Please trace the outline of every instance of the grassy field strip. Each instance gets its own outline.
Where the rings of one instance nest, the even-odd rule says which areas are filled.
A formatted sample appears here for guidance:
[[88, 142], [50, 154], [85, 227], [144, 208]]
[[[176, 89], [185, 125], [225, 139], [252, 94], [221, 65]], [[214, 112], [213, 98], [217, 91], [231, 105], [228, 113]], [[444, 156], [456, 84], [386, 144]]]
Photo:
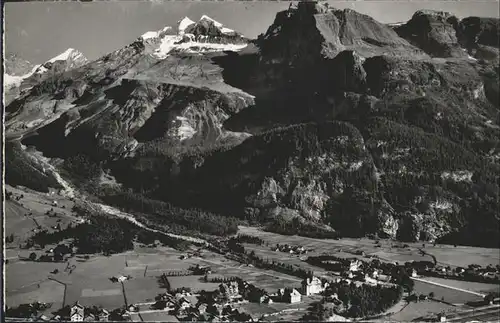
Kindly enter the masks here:
[[[250, 270], [246, 269], [246, 271], [251, 271], [265, 275], [269, 276], [283, 279], [291, 281], [302, 282], [302, 279], [287, 277], [279, 275], [268, 273], [267, 271], [259, 270]], [[202, 261], [207, 262], [224, 267], [225, 268], [241, 269], [242, 268], [231, 266], [230, 266], [215, 262], [210, 260], [197, 257], [193, 257], [193, 258], [198, 259]]]
[[49, 277], [48, 279], [56, 282], [64, 286], [64, 290], [63, 297], [62, 306], [63, 308], [66, 304], [66, 296], [67, 288], [67, 284], [60, 281], [52, 277]]
[[419, 281], [425, 283], [442, 287], [459, 291], [471, 294], [478, 296], [483, 297], [486, 295], [484, 294], [468, 290], [443, 284], [435, 282], [430, 281], [423, 279], [412, 277], [413, 280]]
[[18, 291], [27, 287], [29, 287], [35, 285], [40, 284], [44, 282], [45, 282], [51, 278], [48, 277], [25, 285], [23, 285], [18, 288], [14, 290], [9, 291], [9, 293], [17, 292]]

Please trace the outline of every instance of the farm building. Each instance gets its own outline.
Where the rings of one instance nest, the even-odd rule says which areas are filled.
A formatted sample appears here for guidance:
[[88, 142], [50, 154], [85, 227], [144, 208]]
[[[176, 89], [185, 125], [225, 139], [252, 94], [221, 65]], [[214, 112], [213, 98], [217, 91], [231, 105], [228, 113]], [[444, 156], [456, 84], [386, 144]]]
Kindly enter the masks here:
[[98, 315], [99, 322], [100, 321], [108, 321], [109, 319], [109, 312], [105, 309], [101, 309]]
[[292, 303], [297, 303], [301, 302], [301, 295], [296, 289], [292, 288], [286, 288], [284, 289], [280, 289], [278, 293], [279, 296], [283, 302]]

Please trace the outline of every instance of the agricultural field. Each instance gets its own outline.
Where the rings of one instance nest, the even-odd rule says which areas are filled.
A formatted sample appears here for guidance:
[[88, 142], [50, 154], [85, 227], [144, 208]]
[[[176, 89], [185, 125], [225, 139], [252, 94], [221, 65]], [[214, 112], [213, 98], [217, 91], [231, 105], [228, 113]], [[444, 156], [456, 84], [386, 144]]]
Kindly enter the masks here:
[[487, 294], [487, 293], [494, 292], [500, 293], [500, 284], [493, 284], [474, 282], [463, 281], [459, 280], [447, 279], [435, 277], [426, 277], [422, 279], [424, 279], [427, 281], [434, 282], [445, 285], [475, 292]]
[[310, 255], [314, 254], [313, 252], [303, 255], [299, 255], [291, 254], [283, 252], [270, 250], [270, 247], [261, 246], [257, 246], [252, 244], [243, 244], [246, 251], [254, 251], [256, 255], [264, 259], [268, 259], [268, 260], [291, 265], [295, 267], [299, 267], [303, 269], [312, 271], [319, 276], [328, 274], [325, 270], [320, 267], [314, 266], [304, 262], [301, 258], [305, 260]]
[[444, 313], [452, 313], [457, 311], [456, 307], [439, 302], [431, 301], [422, 301], [417, 303], [413, 302], [408, 304], [404, 309], [399, 312], [392, 315], [384, 318], [384, 321], [403, 322], [409, 322], [432, 315], [443, 312]]
[[40, 283], [48, 280], [49, 277], [55, 277], [50, 272], [54, 271], [55, 268], [61, 271], [65, 268], [66, 264], [62, 263], [32, 262], [30, 261], [20, 261], [16, 262], [10, 263], [5, 266], [5, 288], [7, 295], [15, 292], [27, 286]]
[[466, 267], [471, 264], [477, 264], [482, 266], [495, 265], [500, 264], [500, 256], [499, 249], [457, 246], [457, 247], [446, 245], [438, 245], [434, 246], [430, 245], [424, 249], [425, 251], [435, 256], [439, 264], [460, 267]]
[[52, 308], [56, 310], [62, 306], [64, 299], [65, 287], [64, 285], [52, 280], [47, 280], [39, 283], [30, 285], [9, 293], [9, 297], [6, 298], [6, 305], [10, 307], [15, 307], [25, 303], [37, 302], [52, 303]]
[[419, 281], [415, 281], [414, 289], [414, 293], [419, 294], [423, 294], [427, 295], [432, 292], [434, 293], [434, 299], [438, 300], [442, 300], [448, 303], [455, 304], [464, 304], [468, 302], [478, 301], [482, 300], [482, 297], [474, 294], [435, 285]]
[[184, 287], [189, 289], [193, 292], [198, 292], [202, 290], [209, 291], [217, 289], [219, 285], [219, 283], [204, 282], [203, 279], [204, 276], [200, 275], [191, 275], [189, 276], [171, 276], [167, 277], [170, 284], [170, 288], [173, 290]]
[[178, 320], [175, 316], [171, 315], [166, 312], [145, 312], [147, 313], [142, 313], [132, 314], [131, 317], [133, 321], [138, 322], [142, 321], [145, 322], [178, 322]]
[[[72, 205], [64, 208], [52, 206], [49, 199], [41, 201], [40, 199], [33, 199], [34, 195], [23, 192], [24, 197], [18, 201], [9, 200], [5, 202], [5, 232], [6, 236], [13, 235], [14, 241], [6, 245], [6, 249], [16, 247], [27, 239], [37, 231], [42, 230], [54, 231], [54, 227], [58, 225], [62, 227], [66, 227], [71, 223], [76, 223], [80, 220], [71, 214]], [[51, 210], [56, 214], [47, 215], [44, 213]], [[57, 204], [61, 206], [65, 204]]]
[[154, 298], [159, 294], [166, 292], [166, 289], [161, 287], [156, 277], [136, 277], [138, 278], [133, 278], [124, 282], [123, 285], [124, 286], [126, 299], [128, 304], [135, 304], [145, 302], [154, 302]]
[[309, 297], [303, 296], [301, 302], [296, 304], [280, 303], [267, 304], [247, 303], [238, 304], [235, 307], [247, 313], [251, 313], [253, 317], [259, 317], [264, 316], [266, 321], [289, 320], [298, 320], [306, 314], [311, 304], [320, 300], [322, 298], [318, 295]]
[[[500, 264], [500, 258], [498, 249], [444, 245], [435, 245], [428, 243], [401, 243], [388, 240], [374, 240], [366, 238], [352, 239], [354, 238], [343, 238], [339, 240], [327, 239], [316, 239], [307, 237], [282, 235], [264, 231], [258, 228], [239, 226], [239, 233], [259, 237], [272, 246], [279, 244], [300, 245], [315, 250], [307, 255], [328, 254], [334, 254], [339, 257], [355, 257], [360, 259], [367, 260], [369, 256], [376, 256], [385, 261], [396, 262], [416, 261], [420, 260], [431, 261], [433, 260], [432, 256], [435, 256], [438, 264], [454, 267], [466, 267], [470, 264], [477, 264], [483, 266]], [[429, 255], [422, 255], [420, 249], [424, 251]], [[364, 251], [365, 257], [359, 254]], [[262, 245], [261, 248], [267, 248]]]
[[302, 280], [300, 278], [276, 272], [275, 271], [263, 270], [250, 266], [239, 264], [235, 262], [231, 265], [214, 265], [211, 261], [213, 274], [209, 276], [222, 277], [239, 277], [256, 286], [264, 289], [269, 292], [276, 292], [279, 288], [288, 287], [300, 288]]

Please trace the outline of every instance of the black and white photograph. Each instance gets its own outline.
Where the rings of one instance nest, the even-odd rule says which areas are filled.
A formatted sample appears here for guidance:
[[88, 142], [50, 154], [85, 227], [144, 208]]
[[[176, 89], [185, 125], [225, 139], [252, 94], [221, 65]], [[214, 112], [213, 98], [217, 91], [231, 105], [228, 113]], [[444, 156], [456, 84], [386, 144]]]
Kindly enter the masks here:
[[61, 321], [196, 322], [500, 322], [500, 0], [331, 0], [273, 1], [89, 0], [83, 1], [8, 1], [3, 4], [3, 133], [3, 252], [2, 317], [5, 322]]

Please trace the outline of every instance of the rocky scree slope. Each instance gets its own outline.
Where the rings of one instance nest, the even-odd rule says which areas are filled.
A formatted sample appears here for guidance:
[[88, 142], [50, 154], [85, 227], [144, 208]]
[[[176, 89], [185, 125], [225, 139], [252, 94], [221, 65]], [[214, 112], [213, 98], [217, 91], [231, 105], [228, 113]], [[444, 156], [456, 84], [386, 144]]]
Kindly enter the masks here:
[[[221, 26], [206, 19], [197, 24], [183, 19], [176, 30], [169, 28], [143, 36], [132, 44], [87, 65], [39, 84], [8, 106], [8, 130], [16, 133], [18, 122], [44, 107], [46, 111], [39, 124], [51, 123], [37, 130], [38, 135], [24, 139], [23, 143], [37, 146], [51, 156], [85, 154], [106, 164], [118, 181], [138, 192], [182, 206], [194, 206], [261, 223], [308, 223], [346, 235], [359, 236], [372, 233], [408, 241], [440, 239], [452, 243], [498, 246], [500, 155], [500, 128], [498, 90], [499, 71], [493, 60], [475, 57], [485, 49], [496, 49], [491, 37], [498, 31], [498, 20], [478, 18], [452, 19], [450, 14], [419, 12], [401, 29], [390, 27], [351, 10], [338, 10], [313, 2], [305, 2], [277, 14], [273, 24], [264, 35], [237, 52], [223, 53], [226, 40], [215, 43], [202, 43], [225, 37]], [[430, 26], [421, 36], [406, 37], [416, 23]], [[54, 149], [54, 142], [63, 143], [65, 151]]]

